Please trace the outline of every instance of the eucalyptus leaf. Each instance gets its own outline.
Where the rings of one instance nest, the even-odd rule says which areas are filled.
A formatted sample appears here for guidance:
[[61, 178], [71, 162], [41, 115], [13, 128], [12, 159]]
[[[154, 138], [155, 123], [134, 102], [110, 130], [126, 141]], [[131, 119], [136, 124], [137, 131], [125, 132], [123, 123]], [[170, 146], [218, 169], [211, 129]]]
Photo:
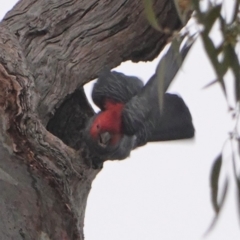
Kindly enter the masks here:
[[231, 44], [228, 44], [227, 48], [228, 56], [229, 56], [230, 66], [232, 70], [234, 75], [235, 87], [236, 100], [239, 101], [240, 99], [240, 71], [239, 60], [234, 48]]
[[221, 67], [222, 67], [218, 60], [218, 52], [213, 43], [213, 42], [210, 37], [205, 33], [203, 33], [201, 34], [204, 46], [204, 47], [209, 58], [217, 75], [219, 81], [223, 90], [225, 97], [227, 97], [226, 91], [226, 87], [224, 82], [223, 80], [223, 76]]
[[[238, 211], [239, 221], [240, 219], [240, 177], [238, 176], [236, 180], [237, 180], [237, 199], [238, 207]], [[240, 221], [238, 222], [240, 223]]]
[[165, 70], [166, 72], [166, 62], [164, 58], [161, 62], [160, 60], [160, 64], [158, 64], [156, 71], [156, 76], [158, 80], [158, 89], [159, 103], [160, 111], [162, 111], [164, 102], [164, 94], [165, 92], [164, 87], [165, 79], [164, 77], [166, 73]]
[[208, 34], [212, 28], [213, 25], [216, 21], [220, 15], [221, 10], [222, 6], [220, 3], [219, 5], [217, 5], [213, 7], [206, 13], [202, 21], [202, 24], [203, 22], [205, 28], [205, 32]]
[[151, 0], [143, 0], [145, 13], [148, 21], [152, 27], [159, 31], [161, 31], [161, 27], [159, 25], [156, 17], [154, 12], [153, 5], [153, 1]]
[[214, 80], [204, 86], [203, 89], [205, 89], [219, 82], [218, 80]]
[[187, 22], [189, 19], [189, 14], [192, 10], [192, 5], [191, 0], [186, 0], [188, 1], [184, 0], [184, 1], [175, 0], [173, 1], [179, 17], [183, 25], [184, 26]]
[[[238, 213], [240, 219], [240, 179], [237, 171], [236, 162], [235, 153], [236, 152], [232, 152], [232, 156], [233, 170], [233, 174], [236, 182], [237, 188], [237, 197], [238, 209]], [[237, 143], [239, 147], [239, 140]], [[232, 151], [233, 151], [233, 147], [232, 146]], [[240, 221], [239, 222], [240, 224]]]
[[220, 69], [221, 75], [224, 76], [230, 67], [230, 62], [228, 49], [227, 49], [225, 45], [223, 48], [223, 59], [220, 63], [220, 67], [221, 65]]
[[192, 0], [192, 3], [194, 8], [198, 15], [200, 21], [201, 21], [202, 13], [200, 9], [199, 2], [199, 0]]
[[214, 163], [211, 171], [211, 175], [210, 179], [211, 183], [211, 199], [213, 207], [216, 213], [218, 213], [219, 209], [219, 206], [217, 198], [218, 198], [218, 185], [220, 173], [222, 165], [222, 154], [220, 154], [216, 159]]
[[7, 183], [17, 186], [18, 184], [17, 180], [15, 179], [5, 171], [4, 170], [0, 168], [0, 180], [1, 180]]
[[229, 185], [229, 181], [228, 178], [226, 178], [224, 184], [223, 188], [223, 192], [219, 205], [219, 209], [216, 213], [216, 214], [211, 223], [205, 234], [204, 234], [205, 236], [213, 229], [217, 222], [219, 218], [220, 214], [221, 211], [223, 206], [226, 199], [227, 194]]
[[234, 13], [233, 14], [231, 23], [235, 22], [235, 21], [237, 18], [239, 11], [240, 4], [240, 0], [235, 0], [236, 6], [234, 8]]
[[158, 84], [159, 102], [160, 110], [164, 109], [163, 108], [163, 104], [164, 95], [175, 75], [176, 74], [171, 75], [173, 72], [172, 64], [177, 60], [174, 59], [178, 58], [177, 63], [177, 64], [182, 61], [178, 59], [180, 58], [179, 50], [180, 46], [183, 40], [183, 39], [178, 40], [174, 39], [168, 51], [158, 64], [156, 70], [156, 76], [158, 80]]
[[180, 39], [174, 39], [166, 54], [165, 54], [159, 62], [157, 66], [155, 76], [158, 80], [159, 105], [161, 111], [163, 108], [163, 97], [169, 86], [174, 79], [182, 64], [192, 45], [194, 41], [194, 40], [188, 40], [180, 52], [180, 46], [183, 40], [183, 38]]

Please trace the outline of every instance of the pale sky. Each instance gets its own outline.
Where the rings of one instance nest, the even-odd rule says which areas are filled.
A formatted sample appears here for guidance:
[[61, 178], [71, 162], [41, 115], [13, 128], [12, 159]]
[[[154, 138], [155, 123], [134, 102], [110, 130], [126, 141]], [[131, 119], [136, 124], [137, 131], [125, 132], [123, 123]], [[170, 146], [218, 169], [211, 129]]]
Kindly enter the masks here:
[[[182, 96], [191, 111], [196, 131], [195, 140], [189, 140], [149, 144], [132, 152], [130, 157], [123, 161], [106, 162], [102, 171], [94, 180], [87, 204], [85, 226], [85, 240], [196, 240], [200, 239], [215, 240], [236, 240], [240, 238], [240, 234], [236, 203], [236, 190], [233, 179], [230, 183], [230, 191], [226, 201], [226, 205], [216, 226], [206, 238], [202, 238], [214, 215], [210, 200], [210, 189], [209, 179], [211, 167], [214, 159], [220, 152], [231, 128], [231, 122], [227, 112], [227, 105], [219, 86], [214, 86], [203, 90], [203, 86], [215, 79], [215, 77], [209, 62], [205, 55], [199, 40], [193, 48], [179, 75], [168, 91]], [[138, 76], [146, 82], [155, 70], [157, 61], [153, 62], [133, 64], [128, 62], [121, 65], [117, 70], [127, 74]], [[8, 0], [1, 4], [0, 13], [0, 19], [18, 1]], [[92, 87], [88, 86], [87, 90], [88, 96]], [[225, 161], [227, 165], [231, 157], [227, 157]]]

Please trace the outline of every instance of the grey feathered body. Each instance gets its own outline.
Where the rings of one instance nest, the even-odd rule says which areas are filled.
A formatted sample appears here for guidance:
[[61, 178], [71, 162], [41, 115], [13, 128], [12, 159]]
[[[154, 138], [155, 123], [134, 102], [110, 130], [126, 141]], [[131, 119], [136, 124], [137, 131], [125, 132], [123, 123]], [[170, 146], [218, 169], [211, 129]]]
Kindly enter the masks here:
[[[92, 122], [98, 115], [94, 116], [90, 121], [86, 129], [87, 135], [86, 139], [92, 151], [109, 159], [109, 160], [122, 159], [126, 158], [134, 148], [141, 146], [151, 141], [161, 141], [183, 139], [192, 138], [194, 135], [194, 128], [192, 122], [192, 118], [189, 110], [182, 98], [175, 94], [165, 93], [163, 99], [163, 109], [160, 111], [158, 84], [159, 84], [156, 74], [152, 76], [145, 86], [141, 80], [136, 77], [128, 76], [118, 72], [103, 70], [93, 88], [92, 97], [95, 104], [103, 111], [105, 110], [105, 102], [108, 100], [118, 103], [124, 103], [122, 115], [122, 128], [123, 136], [117, 145], [113, 146], [108, 145], [104, 147], [93, 141], [88, 133]], [[166, 90], [179, 69], [179, 65], [172, 49], [170, 49], [164, 57], [167, 63], [166, 67], [164, 91]], [[181, 53], [183, 59], [188, 49], [184, 48]]]

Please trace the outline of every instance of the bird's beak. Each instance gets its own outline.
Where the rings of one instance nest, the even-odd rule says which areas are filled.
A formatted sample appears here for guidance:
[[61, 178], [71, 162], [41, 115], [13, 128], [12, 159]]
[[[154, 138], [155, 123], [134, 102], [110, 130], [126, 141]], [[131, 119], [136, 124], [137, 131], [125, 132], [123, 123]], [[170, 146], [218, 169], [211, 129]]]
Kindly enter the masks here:
[[103, 132], [105, 133], [101, 133], [99, 138], [99, 142], [102, 146], [106, 147], [104, 146], [107, 146], [111, 138], [111, 134], [108, 132]]

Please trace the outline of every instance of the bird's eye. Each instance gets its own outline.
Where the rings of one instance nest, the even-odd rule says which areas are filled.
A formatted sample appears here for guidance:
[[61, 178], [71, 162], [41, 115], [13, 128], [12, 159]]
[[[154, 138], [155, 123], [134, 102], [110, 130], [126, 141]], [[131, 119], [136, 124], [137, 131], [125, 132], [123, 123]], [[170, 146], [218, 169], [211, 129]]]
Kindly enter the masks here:
[[96, 125], [97, 129], [101, 128], [100, 127], [99, 124]]

